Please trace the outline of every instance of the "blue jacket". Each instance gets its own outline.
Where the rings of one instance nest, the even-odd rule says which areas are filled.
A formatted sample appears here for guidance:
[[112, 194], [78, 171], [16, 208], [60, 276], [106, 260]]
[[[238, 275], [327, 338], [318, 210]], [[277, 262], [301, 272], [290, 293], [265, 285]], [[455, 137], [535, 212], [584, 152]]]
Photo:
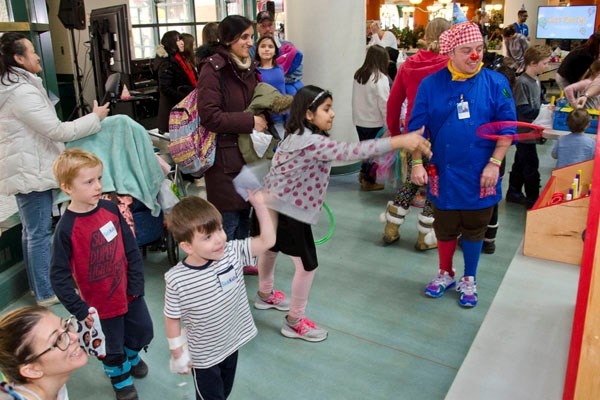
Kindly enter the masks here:
[[[477, 134], [477, 128], [483, 124], [496, 121], [516, 121], [516, 111], [509, 84], [505, 77], [498, 73], [485, 68], [472, 78], [465, 81], [452, 81], [450, 71], [446, 68], [424, 79], [419, 87], [412, 112], [408, 128], [411, 132], [425, 125], [425, 135], [429, 135], [432, 145], [433, 156], [430, 162], [436, 166], [439, 179], [439, 194], [435, 197], [431, 192], [431, 184], [428, 188], [428, 194], [430, 199], [439, 210], [474, 210], [486, 208], [497, 204], [501, 198], [501, 179], [496, 186], [496, 194], [480, 198], [480, 176], [492, 155], [496, 145], [495, 141], [480, 138]], [[470, 118], [458, 119], [457, 105], [462, 97], [469, 107]]]

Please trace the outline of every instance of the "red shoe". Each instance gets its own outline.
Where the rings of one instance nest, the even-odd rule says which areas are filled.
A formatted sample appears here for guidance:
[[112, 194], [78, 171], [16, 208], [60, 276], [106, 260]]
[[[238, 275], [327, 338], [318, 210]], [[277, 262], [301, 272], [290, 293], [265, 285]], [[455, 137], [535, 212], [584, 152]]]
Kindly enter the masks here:
[[243, 274], [246, 275], [258, 275], [258, 268], [255, 266], [248, 265], [243, 267]]

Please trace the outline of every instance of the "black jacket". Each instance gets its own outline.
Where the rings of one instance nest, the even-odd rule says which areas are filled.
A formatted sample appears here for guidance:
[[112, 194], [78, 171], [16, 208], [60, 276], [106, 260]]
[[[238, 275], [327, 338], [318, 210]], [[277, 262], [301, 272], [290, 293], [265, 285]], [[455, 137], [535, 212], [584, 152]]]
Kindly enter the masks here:
[[168, 55], [162, 46], [158, 46], [156, 58], [153, 63], [153, 66], [158, 73], [158, 80], [160, 97], [157, 121], [158, 127], [161, 132], [168, 132], [169, 115], [172, 108], [192, 91], [194, 87], [188, 76], [174, 56]]

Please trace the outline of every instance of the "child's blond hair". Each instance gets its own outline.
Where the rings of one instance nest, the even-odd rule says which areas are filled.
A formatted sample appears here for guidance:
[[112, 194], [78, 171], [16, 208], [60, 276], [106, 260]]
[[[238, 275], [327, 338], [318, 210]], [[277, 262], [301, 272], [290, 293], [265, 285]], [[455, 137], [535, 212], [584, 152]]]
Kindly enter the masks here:
[[177, 242], [183, 242], [192, 243], [195, 232], [209, 234], [214, 232], [221, 228], [222, 224], [222, 217], [219, 211], [208, 201], [196, 196], [190, 196], [177, 203], [166, 217], [167, 228], [171, 233]]
[[70, 186], [79, 173], [82, 168], [92, 168], [103, 165], [101, 160], [94, 154], [80, 149], [71, 149], [63, 151], [54, 162], [53, 167], [54, 176], [61, 187], [64, 185], [66, 186]]

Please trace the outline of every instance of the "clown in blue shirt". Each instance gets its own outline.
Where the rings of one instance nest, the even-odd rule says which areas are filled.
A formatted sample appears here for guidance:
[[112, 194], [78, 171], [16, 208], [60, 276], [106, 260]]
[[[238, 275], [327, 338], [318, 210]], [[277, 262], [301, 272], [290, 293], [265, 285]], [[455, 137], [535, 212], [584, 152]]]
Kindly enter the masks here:
[[[412, 153], [412, 166], [411, 181], [419, 185], [428, 183], [428, 195], [434, 207], [434, 230], [437, 238], [440, 267], [439, 274], [426, 286], [425, 295], [436, 298], [441, 297], [448, 289], [455, 286], [460, 295], [459, 304], [464, 307], [473, 307], [477, 305], [476, 273], [484, 237], [494, 207], [501, 199], [501, 179], [499, 175], [499, 167], [511, 143], [510, 139], [493, 141], [477, 136], [477, 129], [484, 124], [497, 121], [516, 121], [516, 112], [509, 84], [505, 77], [498, 73], [481, 67], [484, 48], [483, 39], [476, 23], [462, 22], [440, 35], [440, 53], [449, 56], [448, 67], [424, 79], [419, 87], [408, 127], [409, 132], [424, 128], [431, 141], [433, 154], [428, 172], [423, 167], [420, 152]], [[464, 275], [456, 285], [452, 261], [459, 235], [462, 235], [462, 246], [465, 266]]]

